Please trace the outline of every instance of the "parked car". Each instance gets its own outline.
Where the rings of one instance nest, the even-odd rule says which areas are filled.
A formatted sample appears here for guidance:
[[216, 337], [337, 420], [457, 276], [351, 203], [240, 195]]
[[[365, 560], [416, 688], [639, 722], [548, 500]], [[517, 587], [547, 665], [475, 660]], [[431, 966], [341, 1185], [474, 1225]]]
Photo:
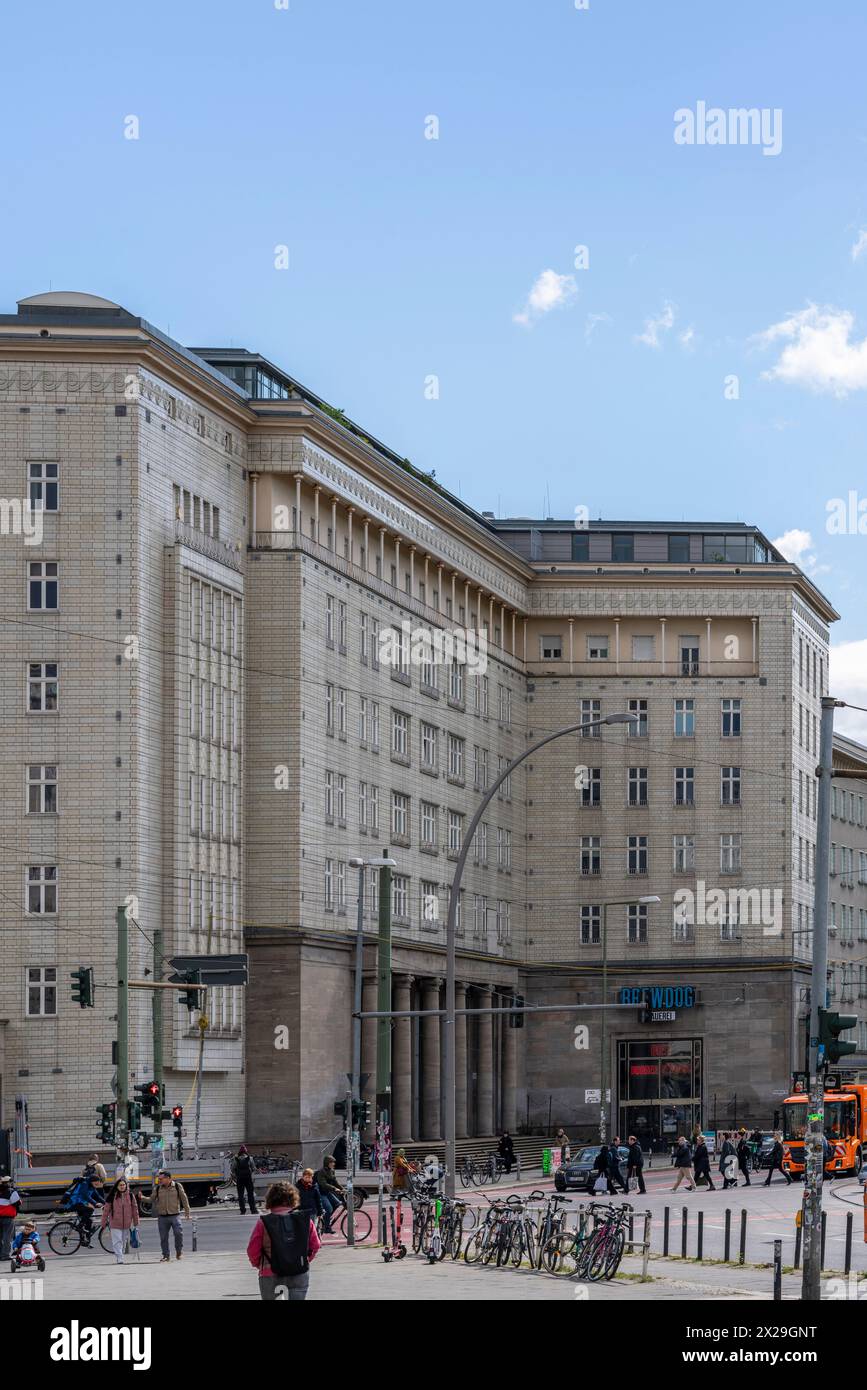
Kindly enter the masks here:
[[[554, 1184], [557, 1191], [564, 1192], [570, 1188], [592, 1193], [597, 1174], [593, 1167], [602, 1145], [585, 1145], [564, 1165], [557, 1169], [554, 1176]], [[620, 1166], [625, 1179], [628, 1157], [628, 1147], [620, 1144], [618, 1151]]]

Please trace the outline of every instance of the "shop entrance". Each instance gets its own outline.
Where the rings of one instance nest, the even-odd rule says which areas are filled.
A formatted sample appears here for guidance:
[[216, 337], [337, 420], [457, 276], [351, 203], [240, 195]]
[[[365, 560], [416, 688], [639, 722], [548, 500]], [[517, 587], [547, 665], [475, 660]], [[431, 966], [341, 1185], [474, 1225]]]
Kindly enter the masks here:
[[659, 1152], [667, 1151], [681, 1134], [689, 1137], [695, 1125], [702, 1123], [702, 1039], [692, 1039], [655, 1041], [644, 1039], [639, 1041], [622, 1041], [618, 1043], [619, 1115], [619, 1132], [622, 1142], [633, 1133], [646, 1151]]

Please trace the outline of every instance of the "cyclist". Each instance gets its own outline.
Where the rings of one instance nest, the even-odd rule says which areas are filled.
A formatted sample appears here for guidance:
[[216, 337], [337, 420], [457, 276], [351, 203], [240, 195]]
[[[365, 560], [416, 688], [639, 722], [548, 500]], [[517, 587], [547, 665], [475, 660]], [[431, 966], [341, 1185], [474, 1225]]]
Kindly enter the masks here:
[[326, 1155], [323, 1160], [323, 1165], [315, 1174], [315, 1181], [319, 1188], [324, 1214], [323, 1232], [330, 1233], [331, 1227], [331, 1217], [334, 1211], [345, 1204], [345, 1195], [344, 1190], [337, 1181], [335, 1159], [330, 1155]]
[[59, 1210], [75, 1212], [82, 1224], [82, 1244], [89, 1246], [93, 1232], [92, 1219], [94, 1208], [104, 1204], [105, 1198], [94, 1185], [90, 1177], [81, 1176], [74, 1181], [63, 1195], [59, 1205]]
[[[315, 1180], [313, 1169], [308, 1167], [301, 1174], [298, 1184], [299, 1204], [301, 1208], [315, 1224], [319, 1219], [324, 1217], [324, 1210], [320, 1190]], [[329, 1222], [325, 1220], [323, 1230], [327, 1233]]]

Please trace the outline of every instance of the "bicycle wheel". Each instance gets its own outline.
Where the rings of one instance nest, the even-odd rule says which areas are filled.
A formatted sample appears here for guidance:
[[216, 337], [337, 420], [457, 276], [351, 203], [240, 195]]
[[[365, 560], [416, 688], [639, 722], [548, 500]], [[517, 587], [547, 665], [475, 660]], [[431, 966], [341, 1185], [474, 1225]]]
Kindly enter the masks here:
[[500, 1181], [501, 1173], [499, 1166], [495, 1159], [490, 1159], [488, 1167], [488, 1177], [491, 1184], [496, 1184]]
[[543, 1268], [550, 1274], [567, 1277], [573, 1277], [578, 1271], [578, 1261], [576, 1253], [576, 1241], [571, 1233], [562, 1233], [550, 1237], [543, 1247], [541, 1259]]
[[424, 1227], [421, 1236], [421, 1242], [420, 1249], [422, 1254], [426, 1255], [430, 1254], [432, 1238], [436, 1227], [436, 1219], [433, 1211], [429, 1211], [426, 1218]]
[[[357, 1208], [354, 1213], [354, 1236], [356, 1241], [364, 1241], [370, 1236], [373, 1224], [369, 1213]], [[339, 1227], [341, 1235], [346, 1239], [347, 1231], [347, 1214], [344, 1210]]]
[[512, 1233], [510, 1256], [511, 1264], [516, 1268], [520, 1267], [525, 1256], [527, 1235], [521, 1223], [516, 1223]]
[[463, 1219], [458, 1215], [452, 1224], [449, 1254], [452, 1260], [458, 1260], [461, 1255], [463, 1236]]
[[498, 1254], [500, 1246], [501, 1226], [495, 1230], [490, 1230], [484, 1245], [482, 1256], [482, 1260], [485, 1265], [489, 1265], [495, 1258]]
[[576, 1253], [576, 1274], [579, 1279], [588, 1279], [590, 1266], [595, 1256], [601, 1231], [590, 1236]]
[[472, 1186], [472, 1176], [466, 1165], [464, 1165], [459, 1170], [459, 1177], [461, 1184], [465, 1188]]
[[481, 1260], [484, 1248], [484, 1235], [482, 1230], [476, 1230], [470, 1237], [464, 1250], [464, 1259], [466, 1263], [475, 1263]]
[[508, 1264], [513, 1241], [516, 1231], [515, 1222], [505, 1222], [501, 1226], [496, 1244], [496, 1266], [500, 1268]]
[[427, 1212], [426, 1208], [420, 1206], [413, 1209], [412, 1220], [412, 1246], [414, 1253], [419, 1253], [420, 1250]]
[[622, 1258], [625, 1247], [625, 1232], [621, 1227], [614, 1234], [604, 1268], [603, 1276], [606, 1281], [612, 1279], [616, 1273]]
[[603, 1228], [600, 1240], [596, 1242], [588, 1264], [587, 1277], [590, 1282], [598, 1282], [603, 1278], [611, 1249], [612, 1234], [607, 1228]]
[[77, 1223], [71, 1220], [56, 1223], [48, 1232], [48, 1242], [53, 1252], [58, 1255], [66, 1255], [74, 1253], [78, 1250], [81, 1244], [81, 1232]]

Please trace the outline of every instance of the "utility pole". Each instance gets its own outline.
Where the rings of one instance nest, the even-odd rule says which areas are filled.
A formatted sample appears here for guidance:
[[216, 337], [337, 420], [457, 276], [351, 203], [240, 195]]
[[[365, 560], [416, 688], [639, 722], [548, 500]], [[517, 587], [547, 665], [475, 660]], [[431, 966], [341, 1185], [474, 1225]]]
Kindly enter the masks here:
[[[163, 1042], [163, 994], [161, 990], [154, 990], [152, 994], [153, 1067], [153, 1079], [159, 1086], [159, 1104], [152, 1119], [154, 1136], [161, 1136], [162, 1132], [163, 1083], [164, 1077]], [[163, 933], [161, 927], [153, 930], [153, 970], [155, 981], [159, 980], [161, 974], [162, 946]]]
[[[377, 1010], [384, 1013], [391, 1010], [391, 926], [392, 904], [392, 874], [387, 847], [383, 852], [383, 863], [379, 870], [377, 988]], [[376, 1077], [376, 1120], [380, 1136], [380, 1153], [382, 1153], [382, 1141], [386, 1136], [385, 1126], [391, 1125], [391, 1018], [382, 1016], [377, 1022]], [[380, 1169], [384, 1165], [380, 1156]]]
[[129, 1060], [129, 952], [127, 910], [126, 905], [118, 906], [116, 914], [117, 930], [117, 1085], [115, 1121], [115, 1143], [119, 1157], [125, 1162], [128, 1146]]
[[831, 825], [831, 783], [833, 767], [833, 728], [834, 710], [839, 702], [829, 696], [823, 696], [821, 703], [820, 761], [818, 766], [817, 837], [815, 864], [813, 944], [809, 1038], [810, 1095], [808, 1109], [808, 1128], [805, 1138], [805, 1172], [802, 1217], [804, 1252], [801, 1301], [820, 1301], [822, 1207], [825, 1058], [819, 1042], [819, 1010], [827, 1007], [828, 897], [829, 891], [829, 860]]

